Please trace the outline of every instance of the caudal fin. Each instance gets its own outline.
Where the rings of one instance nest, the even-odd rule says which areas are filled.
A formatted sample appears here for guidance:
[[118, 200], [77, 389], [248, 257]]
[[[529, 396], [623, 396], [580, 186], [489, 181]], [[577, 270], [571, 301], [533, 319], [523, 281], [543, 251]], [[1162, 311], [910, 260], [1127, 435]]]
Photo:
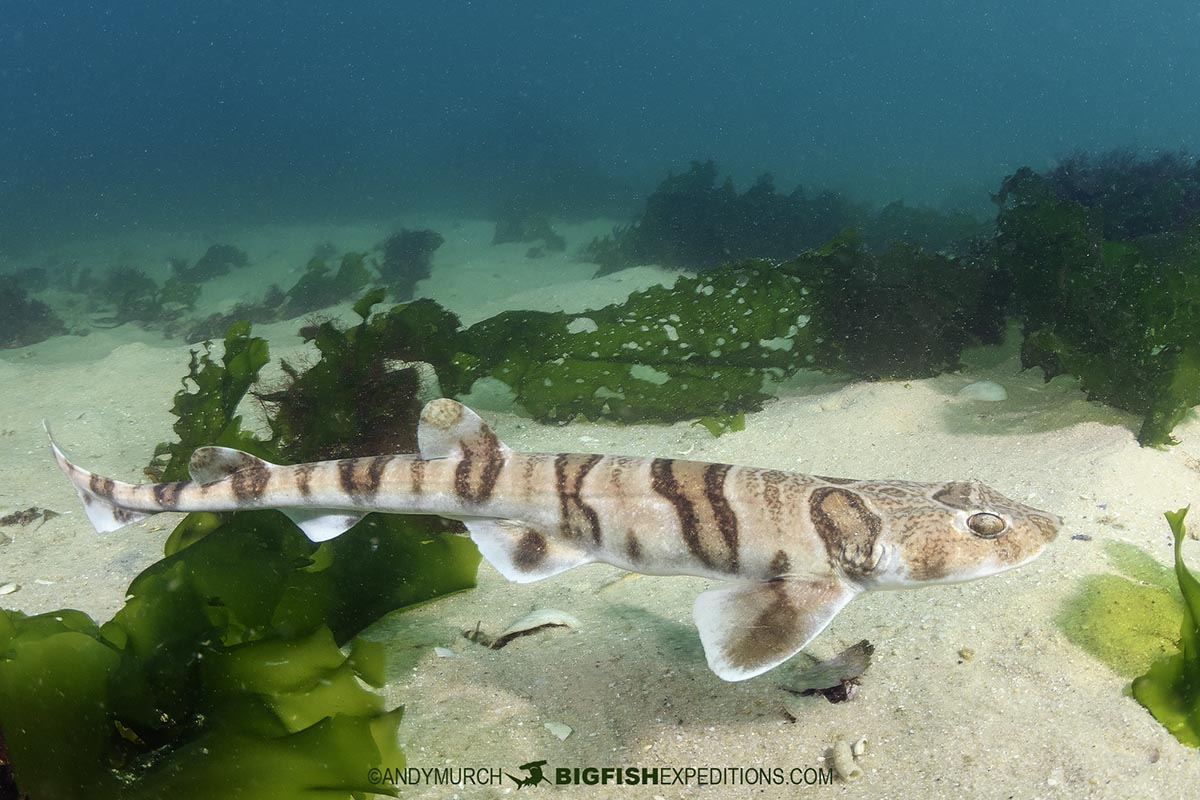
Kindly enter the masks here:
[[55, 442], [48, 424], [43, 420], [43, 426], [49, 439], [54, 457], [60, 468], [71, 482], [82, 502], [85, 513], [98, 532], [110, 532], [147, 518], [155, 513], [126, 508], [114, 501], [113, 495], [117, 482], [82, 469], [71, 462]]

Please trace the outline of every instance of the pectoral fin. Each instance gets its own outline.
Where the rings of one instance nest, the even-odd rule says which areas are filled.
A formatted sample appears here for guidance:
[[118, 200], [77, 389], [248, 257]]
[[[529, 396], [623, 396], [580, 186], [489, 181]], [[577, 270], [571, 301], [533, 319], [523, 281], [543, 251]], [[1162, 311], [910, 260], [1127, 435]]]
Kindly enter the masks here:
[[854, 592], [836, 578], [782, 577], [763, 582], [723, 585], [705, 591], [695, 601], [693, 615], [711, 670], [724, 680], [733, 681], [745, 680], [765, 672], [792, 657], [813, 639], [854, 596]]

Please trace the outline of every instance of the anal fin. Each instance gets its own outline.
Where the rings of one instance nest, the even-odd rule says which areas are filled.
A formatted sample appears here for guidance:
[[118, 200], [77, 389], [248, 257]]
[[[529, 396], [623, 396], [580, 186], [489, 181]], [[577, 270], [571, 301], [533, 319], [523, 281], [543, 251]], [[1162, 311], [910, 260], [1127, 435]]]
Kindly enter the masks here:
[[812, 640], [856, 594], [838, 579], [833, 576], [825, 578], [782, 577], [763, 582], [722, 585], [705, 591], [695, 601], [693, 615], [711, 670], [725, 681], [745, 680], [765, 672], [791, 658]]
[[366, 514], [327, 509], [293, 508], [279, 509], [294, 523], [300, 528], [311, 541], [320, 542], [335, 538], [357, 524]]
[[507, 579], [522, 584], [542, 579], [594, 560], [586, 551], [572, 545], [561, 542], [522, 522], [502, 519], [469, 519], [463, 521], [483, 557]]

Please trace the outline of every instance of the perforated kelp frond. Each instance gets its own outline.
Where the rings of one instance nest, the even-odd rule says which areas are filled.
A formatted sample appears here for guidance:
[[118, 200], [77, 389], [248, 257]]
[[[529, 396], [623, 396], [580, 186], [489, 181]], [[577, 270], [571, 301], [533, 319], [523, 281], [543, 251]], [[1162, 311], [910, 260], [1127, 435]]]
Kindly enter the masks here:
[[471, 351], [480, 359], [480, 370], [510, 384], [523, 406], [539, 420], [566, 420], [578, 415], [627, 421], [695, 419], [700, 416], [757, 409], [768, 396], [762, 390], [764, 377], [794, 373], [812, 350], [811, 307], [801, 280], [761, 261], [677, 280], [673, 287], [656, 286], [633, 294], [627, 301], [584, 313], [508, 311], [470, 327]]

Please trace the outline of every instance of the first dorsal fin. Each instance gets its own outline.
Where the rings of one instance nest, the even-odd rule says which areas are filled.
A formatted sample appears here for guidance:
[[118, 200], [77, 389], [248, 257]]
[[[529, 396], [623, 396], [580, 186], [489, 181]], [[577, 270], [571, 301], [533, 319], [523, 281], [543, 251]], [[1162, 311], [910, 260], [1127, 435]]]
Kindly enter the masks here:
[[189, 461], [188, 469], [191, 478], [198, 483], [208, 483], [224, 479], [246, 468], [268, 468], [274, 466], [262, 459], [240, 450], [218, 446], [205, 446], [195, 449]]
[[421, 413], [418, 429], [418, 445], [421, 458], [428, 459], [462, 457], [468, 453], [497, 454], [504, 458], [512, 451], [501, 442], [477, 414], [462, 404], [447, 398], [440, 398], [427, 403]]

